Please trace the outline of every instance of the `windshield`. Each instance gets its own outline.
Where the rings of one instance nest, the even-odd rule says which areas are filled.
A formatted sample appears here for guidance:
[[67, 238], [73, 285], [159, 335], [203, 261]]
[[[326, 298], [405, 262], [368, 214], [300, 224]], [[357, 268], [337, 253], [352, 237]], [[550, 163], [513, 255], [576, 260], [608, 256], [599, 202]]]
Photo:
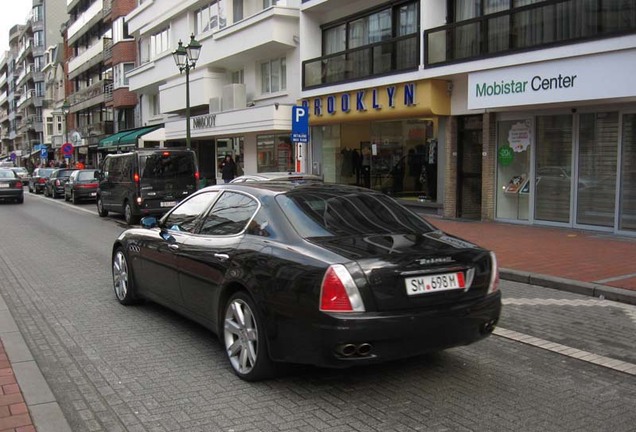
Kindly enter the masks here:
[[144, 179], [164, 179], [188, 177], [194, 177], [195, 171], [193, 156], [191, 153], [176, 153], [167, 151], [154, 153], [146, 156], [140, 156], [140, 176]]
[[338, 189], [332, 190], [328, 188], [312, 188], [310, 189], [293, 190], [286, 194], [277, 196], [277, 201], [300, 235], [305, 238], [331, 236], [403, 233], [426, 233], [434, 229], [425, 221], [388, 196], [378, 193], [371, 193], [364, 191], [357, 191], [344, 194], [340, 194]]

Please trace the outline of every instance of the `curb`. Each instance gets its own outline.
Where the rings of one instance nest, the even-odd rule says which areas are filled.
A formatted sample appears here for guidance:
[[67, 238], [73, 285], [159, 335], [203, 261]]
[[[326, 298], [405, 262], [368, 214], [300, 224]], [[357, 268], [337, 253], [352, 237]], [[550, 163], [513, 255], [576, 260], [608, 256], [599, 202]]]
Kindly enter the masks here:
[[0, 337], [18, 385], [22, 394], [35, 429], [39, 432], [68, 432], [72, 431], [56, 399], [37, 364], [3, 298], [0, 295]]
[[559, 277], [509, 269], [500, 268], [500, 278], [506, 280], [540, 286], [578, 294], [601, 298], [628, 304], [636, 305], [636, 291], [618, 288], [600, 284], [573, 280]]

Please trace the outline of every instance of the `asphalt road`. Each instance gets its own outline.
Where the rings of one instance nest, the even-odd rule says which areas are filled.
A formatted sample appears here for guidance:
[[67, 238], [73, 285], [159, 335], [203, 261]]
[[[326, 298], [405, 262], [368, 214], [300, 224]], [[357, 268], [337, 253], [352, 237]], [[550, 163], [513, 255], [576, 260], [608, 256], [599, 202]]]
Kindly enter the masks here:
[[420, 431], [635, 431], [636, 418], [636, 374], [617, 371], [615, 364], [629, 370], [636, 364], [636, 307], [517, 283], [503, 282], [504, 310], [498, 334], [476, 344], [404, 361], [348, 370], [335, 370], [289, 366], [278, 379], [255, 384], [245, 383], [234, 376], [226, 362], [221, 344], [212, 333], [155, 304], [127, 307], [117, 304], [111, 285], [110, 252], [112, 241], [125, 227], [122, 218], [98, 218], [94, 204], [75, 206], [60, 200], [25, 194], [25, 204], [0, 204], [0, 291], [73, 430], [80, 431]]

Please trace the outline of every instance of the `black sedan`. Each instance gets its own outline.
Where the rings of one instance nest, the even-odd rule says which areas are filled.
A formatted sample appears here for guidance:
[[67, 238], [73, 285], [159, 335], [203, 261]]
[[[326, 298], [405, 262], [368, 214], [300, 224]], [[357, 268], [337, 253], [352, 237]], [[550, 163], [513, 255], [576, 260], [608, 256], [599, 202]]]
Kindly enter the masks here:
[[95, 170], [89, 169], [85, 169], [83, 170], [76, 170], [71, 173], [64, 185], [64, 197], [66, 201], [70, 201], [74, 204], [76, 204], [80, 201], [90, 200], [95, 201], [96, 199], [98, 184], [97, 174]]
[[145, 217], [141, 227], [126, 230], [115, 240], [111, 255], [115, 295], [121, 304], [131, 304], [145, 298], [162, 304], [206, 326], [220, 336], [234, 372], [244, 380], [257, 380], [271, 376], [275, 362], [303, 363], [331, 367], [346, 367], [408, 357], [474, 342], [491, 334], [500, 316], [501, 303], [495, 254], [438, 230], [387, 195], [357, 187], [319, 183], [256, 182], [209, 186], [183, 201], [160, 219]]
[[37, 194], [44, 192], [45, 186], [47, 180], [51, 174], [55, 169], [53, 168], [36, 168], [33, 172], [29, 184], [29, 192]]
[[24, 197], [24, 185], [22, 181], [13, 170], [9, 169], [0, 168], [0, 200], [11, 200], [18, 203], [23, 203]]
[[64, 195], [64, 186], [70, 175], [75, 169], [69, 169], [61, 168], [59, 169], [55, 169], [50, 175], [46, 181], [44, 191], [44, 195], [49, 197], [56, 198]]

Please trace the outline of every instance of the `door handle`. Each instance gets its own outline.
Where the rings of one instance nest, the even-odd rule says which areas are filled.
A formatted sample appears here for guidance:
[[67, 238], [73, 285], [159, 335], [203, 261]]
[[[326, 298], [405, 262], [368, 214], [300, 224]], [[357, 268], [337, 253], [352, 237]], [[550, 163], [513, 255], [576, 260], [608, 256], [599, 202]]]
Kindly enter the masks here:
[[179, 245], [177, 244], [170, 244], [169, 243], [168, 248], [174, 251], [178, 250], [179, 249]]
[[215, 252], [214, 257], [221, 261], [225, 261], [229, 259], [229, 255], [221, 253], [216, 253]]

